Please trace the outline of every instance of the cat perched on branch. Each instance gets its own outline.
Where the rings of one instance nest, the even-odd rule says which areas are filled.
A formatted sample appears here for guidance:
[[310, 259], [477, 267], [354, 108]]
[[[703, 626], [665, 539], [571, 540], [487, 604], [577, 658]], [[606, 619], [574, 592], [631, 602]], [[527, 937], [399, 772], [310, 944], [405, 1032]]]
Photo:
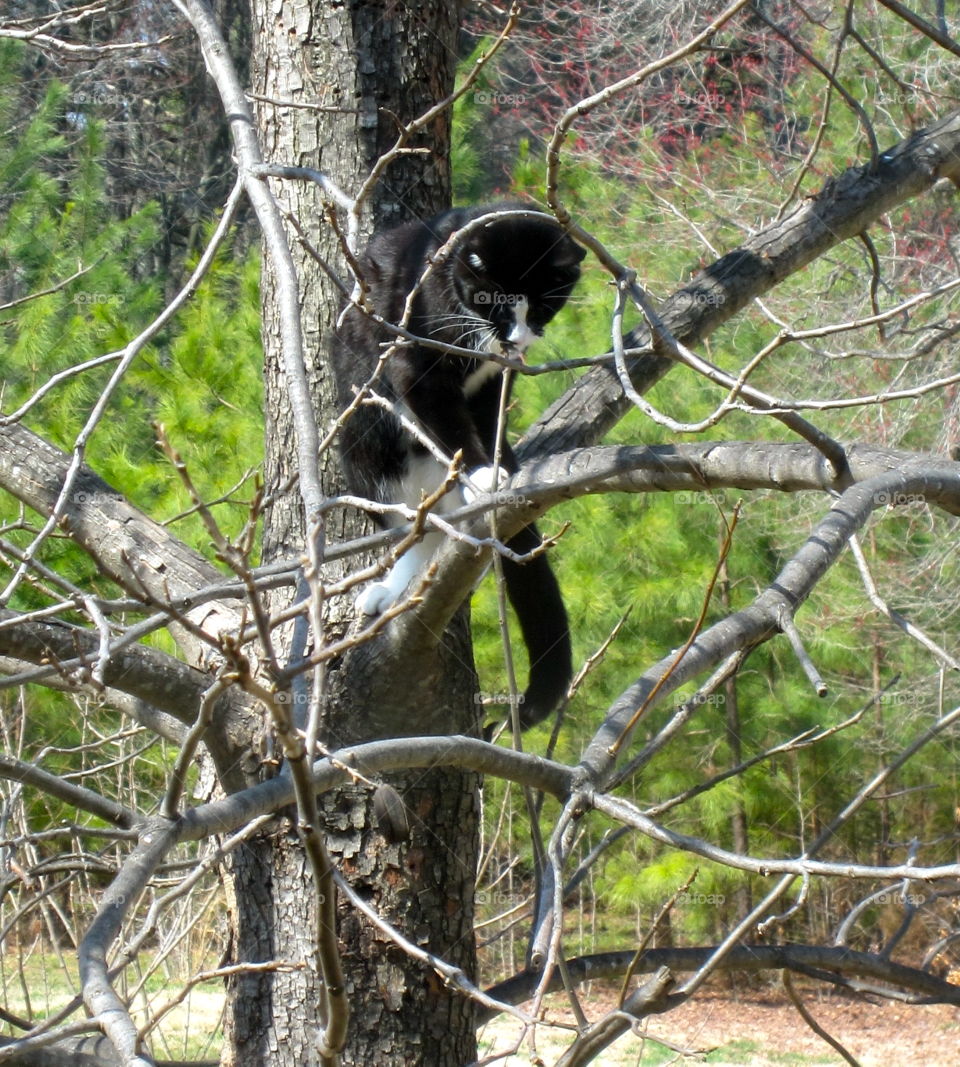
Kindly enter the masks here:
[[[344, 423], [339, 441], [349, 490], [377, 503], [416, 506], [445, 481], [451, 457], [459, 452], [466, 476], [464, 487], [440, 500], [438, 511], [451, 511], [480, 492], [497, 490], [499, 476], [516, 472], [517, 462], [505, 438], [499, 442], [499, 470], [494, 472], [504, 373], [507, 391], [513, 374], [489, 355], [520, 359], [568, 299], [579, 275], [584, 252], [553, 219], [522, 204], [513, 203], [468, 209], [452, 209], [424, 222], [412, 222], [373, 236], [360, 262], [370, 307], [383, 322], [400, 326], [419, 340], [396, 344], [374, 379], [373, 389], [387, 404], [361, 404]], [[572, 673], [570, 635], [561, 593], [545, 553], [531, 554], [542, 542], [532, 523], [513, 537], [506, 547], [527, 560], [502, 558], [507, 591], [521, 627], [530, 662], [529, 682], [520, 706], [520, 721], [524, 729], [544, 720], [563, 698]], [[343, 316], [334, 350], [338, 386], [344, 405], [376, 373], [381, 354], [398, 336], [354, 305]], [[399, 599], [413, 578], [425, 569], [444, 536], [434, 529], [399, 559], [384, 580], [370, 584], [356, 601], [366, 615], [378, 615]], [[387, 512], [375, 516], [383, 526], [400, 525], [404, 520]], [[477, 355], [450, 353], [429, 341], [471, 350]]]

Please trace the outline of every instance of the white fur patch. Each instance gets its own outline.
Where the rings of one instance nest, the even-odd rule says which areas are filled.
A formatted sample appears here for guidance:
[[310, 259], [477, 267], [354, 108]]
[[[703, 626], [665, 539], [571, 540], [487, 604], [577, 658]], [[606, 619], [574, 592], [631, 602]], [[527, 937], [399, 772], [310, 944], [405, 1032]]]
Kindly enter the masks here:
[[[438, 489], [445, 479], [448, 468], [429, 454], [408, 454], [407, 469], [399, 488], [400, 501], [413, 509], [418, 506], [423, 495], [432, 493]], [[462, 504], [457, 491], [445, 495], [434, 508], [437, 513], [444, 514], [451, 512]], [[404, 521], [398, 519], [395, 525], [402, 525]]]
[[371, 584], [362, 591], [355, 601], [356, 610], [367, 616], [375, 616], [384, 612], [401, 598], [413, 580], [425, 570], [444, 537], [438, 533], [427, 533], [421, 541], [413, 545], [394, 565], [383, 580]]
[[[416, 579], [425, 572], [433, 557], [443, 543], [444, 535], [438, 531], [430, 531], [399, 558], [384, 578], [365, 587], [355, 600], [356, 611], [367, 616], [378, 616], [401, 599]], [[509, 479], [509, 472], [499, 467], [495, 479], [493, 465], [474, 469], [468, 476], [465, 484], [443, 497], [435, 509], [441, 514], [451, 512], [465, 503], [472, 503], [481, 496], [495, 491]], [[446, 469], [432, 456], [410, 456], [407, 474], [403, 482], [403, 502], [412, 508], [419, 504], [422, 492], [428, 493], [436, 489], [445, 476]], [[394, 516], [387, 521], [392, 525], [402, 525], [403, 520]]]
[[462, 488], [463, 496], [467, 504], [474, 502], [481, 495], [494, 492], [502, 486], [509, 478], [508, 472], [501, 467], [496, 470], [498, 478], [494, 479], [494, 466], [475, 468], [468, 476], [470, 482]]
[[[367, 586], [356, 598], [355, 605], [358, 612], [370, 616], [379, 615], [401, 599], [413, 581], [424, 572], [445, 538], [439, 531], [430, 531], [400, 557], [383, 579]], [[434, 492], [445, 479], [447, 468], [429, 454], [409, 454], [405, 476], [400, 485], [393, 490], [393, 496], [400, 496], [400, 501], [410, 507], [418, 507], [423, 494]], [[464, 493], [459, 489], [454, 489], [439, 501], [435, 508], [440, 515], [450, 512], [463, 505]], [[389, 527], [403, 525], [405, 520], [393, 514], [385, 519]]]
[[537, 339], [537, 334], [527, 325], [527, 317], [529, 309], [529, 303], [526, 297], [520, 296], [512, 306], [514, 324], [507, 337], [507, 341], [518, 349], [523, 354]]
[[[502, 366], [492, 361], [487, 360], [482, 362], [477, 369], [468, 375], [464, 383], [463, 390], [466, 397], [470, 398], [487, 382], [497, 377], [503, 370]], [[497, 348], [490, 348], [498, 354], [500, 347], [499, 342], [495, 342]]]

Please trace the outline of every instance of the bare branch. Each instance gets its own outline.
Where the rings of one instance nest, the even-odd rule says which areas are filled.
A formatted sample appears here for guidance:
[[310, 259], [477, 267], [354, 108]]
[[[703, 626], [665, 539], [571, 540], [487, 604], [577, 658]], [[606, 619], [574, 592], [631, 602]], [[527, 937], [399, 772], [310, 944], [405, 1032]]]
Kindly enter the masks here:
[[[960, 182], [960, 113], [954, 113], [881, 153], [876, 171], [867, 166], [854, 167], [826, 183], [818, 194], [805, 198], [785, 217], [774, 222], [700, 272], [663, 304], [658, 313], [671, 334], [690, 349], [755, 299], [842, 242], [857, 235], [897, 205], [922, 193], [944, 177]], [[549, 409], [524, 438], [516, 453], [522, 462], [599, 441], [630, 407], [613, 368], [599, 367], [587, 373]], [[641, 394], [673, 367], [672, 362], [653, 354], [648, 330], [639, 330], [625, 338], [626, 347], [645, 351], [643, 356], [633, 358], [628, 366], [634, 386]]]
[[[896, 987], [912, 991], [912, 1003], [946, 1003], [960, 1006], [960, 988], [927, 972], [844, 947], [787, 944], [736, 946], [718, 967], [725, 972], [735, 970], [750, 973], [788, 968], [804, 974], [814, 967], [828, 977], [830, 972], [843, 976], [865, 976], [885, 986], [873, 986], [872, 991], [881, 995], [896, 996]], [[633, 949], [567, 959], [567, 969], [579, 984], [587, 981], [621, 977], [636, 957]], [[651, 974], [661, 967], [667, 967], [674, 972], [696, 971], [702, 966], [714, 950], [709, 947], [648, 949], [634, 965], [638, 973]], [[535, 973], [524, 972], [488, 989], [488, 995], [518, 1005], [529, 998], [540, 977]], [[561, 989], [561, 979], [557, 974], [550, 982], [548, 993]], [[483, 1014], [480, 1021], [485, 1021], [491, 1016]]]

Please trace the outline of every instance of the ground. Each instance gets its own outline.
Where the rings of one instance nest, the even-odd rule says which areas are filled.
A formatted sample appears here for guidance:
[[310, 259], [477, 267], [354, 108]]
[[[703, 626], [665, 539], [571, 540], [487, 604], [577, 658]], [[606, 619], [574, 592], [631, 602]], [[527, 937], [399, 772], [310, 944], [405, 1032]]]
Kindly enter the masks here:
[[[780, 989], [732, 993], [728, 988], [706, 991], [668, 1014], [651, 1018], [642, 1028], [646, 1036], [666, 1040], [669, 1046], [631, 1036], [623, 1038], [596, 1062], [602, 1067], [666, 1064], [688, 1065], [701, 1061], [717, 1067], [759, 1067], [844, 1064], [845, 1060], [806, 1025]], [[942, 1005], [915, 1006], [872, 997], [872, 1001], [798, 985], [805, 1005], [819, 1024], [841, 1043], [862, 1067], [960, 1067], [960, 1009]], [[483, 1034], [483, 1052], [504, 1051], [517, 1036], [518, 1026], [501, 1018]], [[537, 1048], [545, 1064], [555, 1064], [559, 1051], [570, 1042], [570, 1035], [555, 1031], [538, 1035]], [[586, 1005], [590, 1019], [596, 1019], [615, 999], [615, 991], [592, 991]], [[498, 1062], [509, 1067], [538, 1062], [525, 1053]], [[569, 1020], [559, 999], [552, 999], [550, 1018]]]
[[[600, 1067], [657, 1067], [668, 1064], [685, 1067], [698, 1063], [724, 1067], [844, 1067], [844, 1059], [806, 1026], [779, 986], [747, 985], [735, 990], [719, 981], [667, 1015], [651, 1017], [641, 1028], [647, 1040], [628, 1034], [594, 1061]], [[915, 1006], [887, 1000], [856, 998], [798, 979], [795, 983], [806, 1007], [820, 1025], [844, 1045], [861, 1067], [960, 1067], [960, 1009], [944, 1005]], [[218, 1030], [224, 997], [222, 987], [211, 983], [198, 987], [164, 1019], [160, 1030], [151, 1034], [154, 1054], [161, 1058], [216, 1057], [219, 1045]], [[538, 1026], [536, 1050], [541, 1059], [532, 1058], [527, 1046], [518, 1055], [495, 1060], [497, 1067], [553, 1066], [572, 1039], [572, 1017], [561, 994], [548, 998], [547, 1019], [559, 1026]], [[521, 1028], [514, 1018], [502, 1014], [481, 1033], [481, 1057], [507, 1052], [517, 1041]], [[30, 994], [33, 1009], [54, 1010], [70, 1000], [71, 990], [64, 987], [61, 972], [55, 972], [58, 984], [53, 990], [34, 973]], [[580, 998], [587, 1017], [595, 1021], [616, 1004], [617, 988], [594, 983]], [[24, 984], [9, 980], [0, 983], [0, 1000], [10, 1011], [25, 1012]], [[161, 987], [150, 996], [154, 1013], [175, 996], [178, 989]]]

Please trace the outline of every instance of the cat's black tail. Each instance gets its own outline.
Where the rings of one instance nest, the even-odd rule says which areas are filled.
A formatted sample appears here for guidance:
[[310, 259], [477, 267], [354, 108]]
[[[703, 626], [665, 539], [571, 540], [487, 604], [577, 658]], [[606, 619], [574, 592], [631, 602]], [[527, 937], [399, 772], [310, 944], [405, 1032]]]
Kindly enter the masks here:
[[[504, 558], [503, 567], [508, 596], [517, 616], [529, 657], [529, 680], [519, 712], [520, 724], [524, 730], [544, 720], [555, 710], [565, 695], [572, 675], [572, 654], [568, 621], [559, 586], [545, 554], [541, 553], [523, 564]], [[535, 526], [529, 525], [508, 542], [508, 547], [516, 553], [528, 554], [541, 543]]]

